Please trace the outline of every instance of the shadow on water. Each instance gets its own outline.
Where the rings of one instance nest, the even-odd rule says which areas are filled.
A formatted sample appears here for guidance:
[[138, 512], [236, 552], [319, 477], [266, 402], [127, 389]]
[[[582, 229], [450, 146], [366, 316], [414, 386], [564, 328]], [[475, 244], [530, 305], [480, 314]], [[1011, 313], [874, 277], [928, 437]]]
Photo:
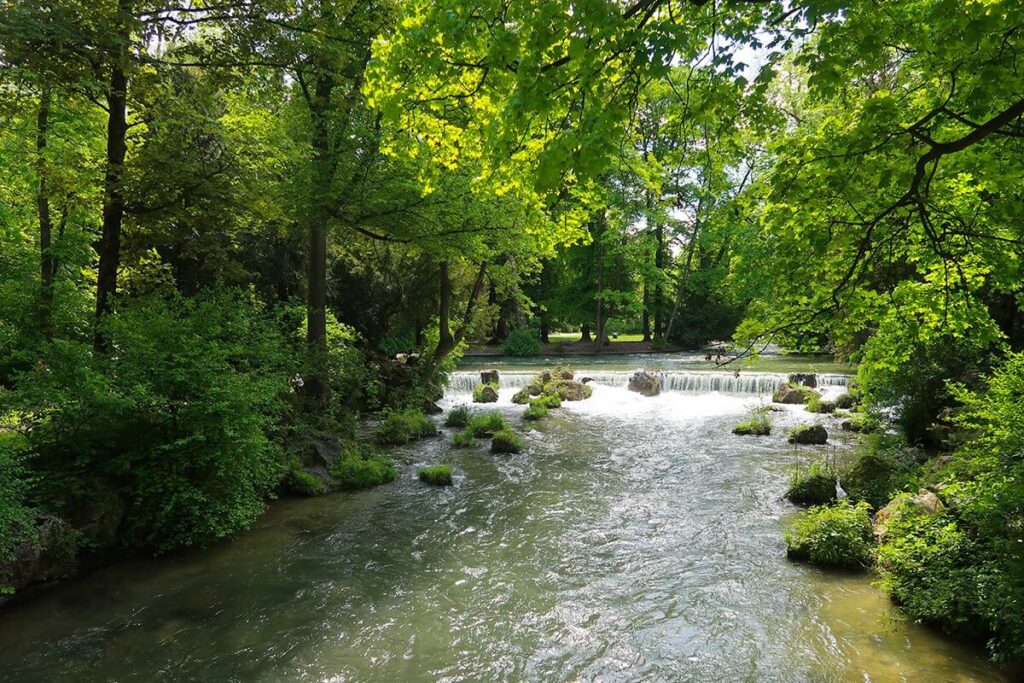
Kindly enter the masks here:
[[[1003, 681], [978, 653], [893, 618], [886, 598], [864, 576], [827, 574], [785, 561], [780, 531], [794, 509], [779, 498], [790, 468], [815, 456], [816, 450], [794, 451], [784, 443], [784, 426], [812, 417], [794, 410], [773, 414], [777, 435], [764, 439], [732, 437], [728, 429], [762, 398], [752, 395], [666, 393], [651, 400], [599, 382], [591, 400], [569, 405], [536, 425], [522, 423], [506, 387], [497, 406], [525, 433], [526, 451], [517, 456], [492, 456], [482, 444], [466, 451], [450, 451], [448, 436], [401, 449], [400, 460], [410, 463], [397, 483], [358, 494], [278, 502], [253, 530], [226, 544], [186, 557], [125, 563], [54, 589], [0, 614], [0, 679], [15, 681], [227, 681], [456, 680]], [[456, 486], [446, 489], [422, 486], [415, 479], [415, 464], [451, 458], [457, 469]], [[448, 405], [468, 399], [460, 394], [446, 399]]]

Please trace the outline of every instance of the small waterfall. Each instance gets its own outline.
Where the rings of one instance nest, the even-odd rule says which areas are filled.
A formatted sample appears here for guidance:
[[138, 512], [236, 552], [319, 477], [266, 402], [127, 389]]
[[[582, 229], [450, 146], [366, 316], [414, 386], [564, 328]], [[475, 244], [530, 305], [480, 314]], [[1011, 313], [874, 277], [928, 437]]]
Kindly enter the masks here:
[[[737, 378], [731, 372], [699, 371], [661, 371], [656, 373], [661, 377], [663, 391], [694, 393], [770, 394], [789, 379], [787, 374], [773, 373], [741, 372]], [[597, 385], [625, 388], [633, 371], [576, 370], [576, 379], [589, 378]], [[455, 371], [449, 375], [448, 391], [452, 393], [470, 393], [475, 385], [480, 382], [480, 371]], [[526, 386], [539, 371], [503, 370], [499, 372], [501, 387], [518, 389]], [[823, 386], [845, 386], [849, 378], [843, 375], [818, 375], [818, 383]]]

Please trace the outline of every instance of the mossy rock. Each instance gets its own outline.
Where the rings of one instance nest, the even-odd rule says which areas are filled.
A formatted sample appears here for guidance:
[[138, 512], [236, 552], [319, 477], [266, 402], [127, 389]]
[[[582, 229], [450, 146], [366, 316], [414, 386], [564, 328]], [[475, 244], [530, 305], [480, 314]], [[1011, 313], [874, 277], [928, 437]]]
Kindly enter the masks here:
[[297, 495], [311, 497], [319, 496], [326, 492], [327, 487], [324, 481], [316, 475], [303, 469], [296, 468], [290, 471], [284, 480], [284, 485], [286, 490]]
[[543, 392], [544, 383], [540, 382], [538, 378], [534, 378], [534, 379], [525, 389], [527, 394], [533, 397], [540, 396]]
[[850, 393], [843, 393], [835, 398], [834, 403], [836, 408], [846, 410], [852, 409], [856, 405], [856, 401]]
[[560, 408], [562, 404], [561, 398], [556, 394], [552, 394], [548, 395], [542, 396], [530, 401], [530, 405], [540, 406], [550, 410]]
[[557, 395], [562, 401], [575, 401], [584, 400], [591, 397], [593, 390], [589, 385], [571, 380], [554, 379], [544, 385], [543, 390], [543, 395]]
[[498, 393], [496, 388], [492, 385], [480, 383], [476, 385], [473, 390], [473, 402], [478, 403], [493, 403], [498, 401]]
[[779, 387], [773, 394], [772, 402], [793, 405], [806, 404], [810, 400], [812, 396], [820, 396], [818, 393], [811, 389], [801, 385], [795, 385], [790, 383], [786, 383]]
[[806, 411], [813, 413], [823, 413], [821, 414], [833, 413], [836, 409], [836, 405], [834, 402], [822, 400], [820, 395], [816, 394], [809, 396], [806, 406]]
[[512, 398], [512, 403], [519, 405], [524, 405], [530, 402], [531, 396], [528, 387], [524, 387], [515, 393]]
[[523, 448], [523, 443], [519, 436], [514, 433], [511, 429], [505, 428], [494, 433], [492, 438], [491, 449], [492, 453], [509, 454], [513, 454], [521, 452]]
[[882, 431], [882, 425], [880, 421], [872, 415], [863, 413], [851, 413], [841, 424], [841, 428], [845, 431], [857, 433], [876, 433]]
[[451, 465], [436, 465], [418, 469], [418, 478], [425, 483], [436, 486], [450, 486], [453, 482], [453, 469]]
[[835, 474], [819, 463], [814, 463], [808, 470], [795, 472], [792, 477], [785, 497], [796, 505], [805, 506], [821, 505], [831, 503], [837, 499], [836, 478]]
[[883, 507], [898, 493], [916, 488], [916, 464], [909, 453], [902, 454], [892, 450], [882, 451], [870, 450], [860, 455], [843, 478], [843, 485], [851, 499], [866, 502], [876, 509]]
[[771, 432], [771, 423], [765, 418], [756, 418], [738, 424], [733, 428], [732, 433], [736, 435], [768, 436]]
[[388, 412], [378, 426], [375, 435], [377, 442], [383, 445], [402, 445], [418, 439], [437, 434], [437, 426], [419, 410], [408, 410], [399, 412]]
[[828, 433], [824, 426], [818, 425], [800, 425], [791, 429], [788, 434], [788, 442], [793, 444], [814, 445], [822, 445], [826, 443], [828, 438]]
[[890, 527], [915, 517], [936, 517], [944, 512], [945, 506], [934, 492], [922, 489], [917, 494], [903, 493], [896, 496], [875, 514], [873, 522], [873, 533], [878, 540], [884, 543], [888, 538]]

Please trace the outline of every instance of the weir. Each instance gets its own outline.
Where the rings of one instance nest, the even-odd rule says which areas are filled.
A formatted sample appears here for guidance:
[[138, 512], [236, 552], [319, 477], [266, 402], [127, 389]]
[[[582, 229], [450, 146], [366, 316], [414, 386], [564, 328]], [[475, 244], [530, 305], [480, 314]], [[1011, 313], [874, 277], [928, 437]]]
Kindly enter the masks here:
[[[755, 395], [772, 393], [789, 378], [787, 374], [775, 373], [741, 372], [737, 378], [731, 372], [711, 371], [662, 371], [656, 373], [662, 380], [662, 391], [693, 393], [708, 393], [712, 392]], [[626, 387], [633, 371], [577, 370], [576, 379], [590, 378], [597, 386]], [[455, 371], [449, 375], [448, 391], [452, 393], [469, 393], [480, 380], [480, 371]], [[538, 371], [499, 371], [501, 388], [520, 388], [526, 386]], [[817, 380], [820, 387], [842, 387], [848, 384], [849, 376], [838, 374], [817, 374]]]

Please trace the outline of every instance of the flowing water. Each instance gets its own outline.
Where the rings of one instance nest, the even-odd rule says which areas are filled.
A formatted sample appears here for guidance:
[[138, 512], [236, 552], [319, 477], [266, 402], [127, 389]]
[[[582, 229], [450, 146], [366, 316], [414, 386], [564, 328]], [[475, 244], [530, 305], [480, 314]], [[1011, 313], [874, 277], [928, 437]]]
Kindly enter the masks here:
[[[780, 498], [791, 468], [823, 453], [840, 458], [850, 444], [795, 450], [784, 442], [784, 427], [809, 418], [835, 427], [834, 419], [789, 408], [771, 415], [776, 426], [771, 438], [733, 437], [729, 432], [781, 377], [747, 382], [663, 367], [674, 390], [646, 399], [623, 389], [627, 376], [595, 365], [579, 373], [594, 377], [592, 399], [566, 406], [539, 423], [524, 425], [510, 400], [520, 375], [507, 371], [497, 407], [523, 432], [527, 447], [519, 456], [493, 456], [483, 447], [453, 452], [447, 435], [396, 451], [403, 472], [398, 482], [361, 493], [280, 502], [249, 532], [230, 542], [189, 556], [123, 563], [47, 591], [0, 612], [0, 681], [478, 681], [502, 680], [845, 681], [1003, 681], [978, 652], [902, 621], [865, 575], [828, 573], [786, 561], [780, 532], [795, 509]], [[438, 490], [415, 481], [415, 466], [442, 460], [456, 464], [456, 486]], [[475, 370], [456, 375], [444, 407], [467, 401]]]

